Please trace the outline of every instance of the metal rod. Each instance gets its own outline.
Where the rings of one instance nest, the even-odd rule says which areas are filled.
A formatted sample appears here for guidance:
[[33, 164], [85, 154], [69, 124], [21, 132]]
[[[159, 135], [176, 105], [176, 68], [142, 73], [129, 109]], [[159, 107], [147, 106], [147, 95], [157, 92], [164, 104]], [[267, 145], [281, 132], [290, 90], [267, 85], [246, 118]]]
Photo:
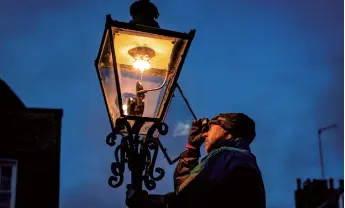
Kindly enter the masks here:
[[324, 166], [323, 155], [322, 146], [321, 135], [323, 131], [333, 128], [336, 128], [337, 126], [337, 124], [332, 124], [334, 125], [331, 125], [321, 128], [318, 129], [318, 143], [319, 149], [320, 161], [321, 173], [321, 177], [323, 178], [325, 177], [324, 170]]
[[325, 130], [331, 129], [332, 128], [336, 128], [337, 126], [337, 124], [332, 124], [334, 125], [330, 125], [319, 129], [320, 131], [321, 132]]
[[[169, 74], [167, 70], [163, 83], [159, 86], [160, 87], [150, 89], [142, 90], [141, 90], [136, 93], [146, 93], [152, 91], [156, 91], [162, 89], [165, 85], [167, 81], [168, 75]], [[141, 77], [143, 74], [144, 73], [141, 73]], [[142, 76], [141, 79], [142, 81]]]
[[323, 156], [322, 150], [321, 135], [321, 131], [319, 131], [318, 136], [319, 153], [320, 159], [321, 175], [322, 178], [324, 178], [324, 171]]
[[180, 159], [180, 156], [179, 156], [172, 160], [171, 159], [169, 156], [167, 151], [166, 148], [164, 148], [162, 144], [158, 138], [157, 140], [159, 147], [161, 150], [163, 154], [167, 160], [170, 165], [174, 164], [176, 162]]
[[183, 98], [187, 105], [195, 120], [197, 120], [197, 118], [190, 105], [183, 92], [178, 83], [176, 83], [177, 85], [177, 87]]

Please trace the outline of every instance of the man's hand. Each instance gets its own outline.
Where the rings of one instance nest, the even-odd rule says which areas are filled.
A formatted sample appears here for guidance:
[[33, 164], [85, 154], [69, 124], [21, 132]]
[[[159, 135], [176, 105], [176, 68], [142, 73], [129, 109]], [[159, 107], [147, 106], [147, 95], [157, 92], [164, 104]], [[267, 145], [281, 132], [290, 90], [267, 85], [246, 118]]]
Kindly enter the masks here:
[[125, 187], [127, 188], [126, 195], [126, 205], [129, 207], [140, 207], [147, 208], [148, 206], [149, 201], [148, 200], [148, 192], [144, 190], [140, 191], [136, 191], [133, 189], [131, 184], [129, 184]]
[[195, 149], [200, 148], [200, 147], [203, 143], [205, 141], [205, 137], [203, 135], [203, 127], [207, 127], [209, 120], [206, 118], [201, 118], [203, 119], [193, 120], [192, 122], [192, 126], [189, 134], [187, 147], [193, 149]]

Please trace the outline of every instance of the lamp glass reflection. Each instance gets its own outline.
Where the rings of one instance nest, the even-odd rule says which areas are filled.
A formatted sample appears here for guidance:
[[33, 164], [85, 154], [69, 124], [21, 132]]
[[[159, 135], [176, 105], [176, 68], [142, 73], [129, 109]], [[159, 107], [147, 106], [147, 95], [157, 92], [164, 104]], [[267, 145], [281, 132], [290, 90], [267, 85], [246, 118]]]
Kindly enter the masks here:
[[[165, 106], [169, 105], [170, 92], [173, 88], [173, 84], [178, 70], [189, 39], [185, 39], [128, 29], [111, 26], [111, 29], [106, 32], [104, 41], [97, 68], [110, 119], [113, 127], [117, 118], [121, 116], [129, 116], [155, 118], [165, 119], [166, 111]], [[153, 123], [148, 121], [141, 130], [140, 134], [146, 134], [147, 130]]]
[[[158, 117], [159, 108], [161, 104], [168, 85], [171, 81], [175, 72], [174, 68], [169, 69], [169, 65], [171, 61], [171, 57], [174, 46], [179, 40], [179, 39], [171, 37], [152, 35], [153, 34], [135, 32], [128, 30], [114, 30], [113, 29], [114, 46], [116, 57], [116, 61], [122, 97], [122, 108], [125, 115], [148, 117]], [[138, 92], [145, 92], [145, 93], [138, 94]]]

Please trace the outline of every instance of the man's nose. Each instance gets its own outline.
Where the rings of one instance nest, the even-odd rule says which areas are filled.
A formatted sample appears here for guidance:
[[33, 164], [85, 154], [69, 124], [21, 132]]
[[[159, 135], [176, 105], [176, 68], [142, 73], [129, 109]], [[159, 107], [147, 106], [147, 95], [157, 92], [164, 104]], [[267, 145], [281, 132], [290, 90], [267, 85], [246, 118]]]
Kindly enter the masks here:
[[206, 132], [202, 134], [204, 136], [202, 137], [207, 137], [208, 136], [208, 132]]

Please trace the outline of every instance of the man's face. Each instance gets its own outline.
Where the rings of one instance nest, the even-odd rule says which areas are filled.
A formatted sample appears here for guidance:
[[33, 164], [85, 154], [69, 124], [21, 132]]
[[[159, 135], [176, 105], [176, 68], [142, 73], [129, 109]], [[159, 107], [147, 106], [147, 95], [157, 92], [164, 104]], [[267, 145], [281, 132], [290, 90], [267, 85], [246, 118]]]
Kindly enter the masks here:
[[217, 144], [224, 139], [226, 132], [221, 126], [214, 124], [210, 124], [209, 129], [209, 131], [204, 133], [205, 141], [205, 149], [207, 153]]

